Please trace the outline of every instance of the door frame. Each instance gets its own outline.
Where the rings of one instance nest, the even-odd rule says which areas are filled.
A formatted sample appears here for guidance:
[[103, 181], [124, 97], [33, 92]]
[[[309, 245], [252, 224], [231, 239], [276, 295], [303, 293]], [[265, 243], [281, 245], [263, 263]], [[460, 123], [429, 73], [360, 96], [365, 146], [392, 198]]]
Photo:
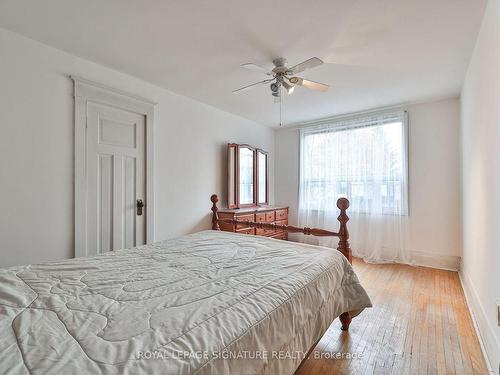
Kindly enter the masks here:
[[70, 76], [74, 84], [74, 214], [74, 253], [75, 257], [87, 256], [87, 129], [87, 119], [88, 103], [94, 103], [103, 104], [139, 114], [145, 116], [145, 146], [146, 218], [146, 243], [155, 242], [155, 212], [154, 167], [154, 140], [155, 114], [158, 103], [75, 76]]

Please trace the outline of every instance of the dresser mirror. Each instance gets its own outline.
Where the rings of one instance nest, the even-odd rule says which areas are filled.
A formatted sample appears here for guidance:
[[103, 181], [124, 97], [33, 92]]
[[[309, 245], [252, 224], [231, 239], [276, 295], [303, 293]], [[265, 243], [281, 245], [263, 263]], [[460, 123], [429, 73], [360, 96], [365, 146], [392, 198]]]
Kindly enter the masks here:
[[268, 167], [268, 153], [262, 150], [258, 149], [246, 144], [228, 144], [228, 208], [233, 208], [254, 207], [260, 205], [268, 205], [269, 201], [269, 185], [268, 178], [269, 174]]
[[239, 207], [251, 206], [255, 205], [255, 149], [245, 145], [239, 145]]
[[228, 208], [234, 208], [238, 206], [238, 201], [236, 185], [237, 165], [237, 156], [238, 148], [236, 144], [229, 144], [228, 147]]

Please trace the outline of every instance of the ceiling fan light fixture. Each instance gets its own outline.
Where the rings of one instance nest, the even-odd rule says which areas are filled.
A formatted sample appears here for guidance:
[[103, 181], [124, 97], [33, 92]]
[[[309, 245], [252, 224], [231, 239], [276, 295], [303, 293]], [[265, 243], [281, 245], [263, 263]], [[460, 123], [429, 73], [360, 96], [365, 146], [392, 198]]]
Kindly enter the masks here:
[[325, 92], [330, 86], [322, 83], [312, 81], [296, 76], [296, 74], [323, 64], [322, 60], [316, 57], [313, 57], [298, 64], [290, 68], [287, 65], [286, 59], [280, 57], [273, 60], [274, 67], [271, 71], [262, 66], [251, 63], [242, 64], [241, 67], [247, 69], [261, 72], [271, 77], [267, 79], [233, 90], [233, 93], [239, 93], [248, 89], [256, 87], [262, 84], [270, 84], [271, 93], [275, 100], [281, 104], [282, 96], [282, 91], [290, 95], [294, 92], [296, 86], [301, 86], [313, 90]]
[[283, 82], [283, 85], [286, 90], [288, 94], [289, 95], [290, 95], [294, 92], [295, 86], [286, 82]]

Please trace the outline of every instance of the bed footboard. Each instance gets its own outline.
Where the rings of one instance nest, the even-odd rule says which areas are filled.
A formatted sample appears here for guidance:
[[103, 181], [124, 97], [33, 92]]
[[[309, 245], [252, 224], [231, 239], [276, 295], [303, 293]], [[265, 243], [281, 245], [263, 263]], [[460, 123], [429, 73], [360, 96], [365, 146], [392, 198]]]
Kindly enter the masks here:
[[337, 250], [341, 252], [348, 260], [352, 265], [352, 254], [349, 242], [349, 233], [347, 228], [347, 224], [349, 218], [346, 212], [350, 204], [348, 199], [344, 198], [339, 198], [337, 201], [337, 206], [341, 212], [337, 218], [340, 224], [338, 232], [329, 231], [324, 229], [304, 227], [299, 227], [288, 225], [283, 225], [260, 222], [257, 222], [245, 220], [221, 219], [218, 218], [218, 209], [217, 205], [218, 201], [218, 196], [215, 194], [211, 196], [212, 208], [212, 230], [220, 230], [219, 223], [221, 222], [233, 225], [242, 225], [254, 228], [263, 229], [268, 229], [276, 231], [283, 231], [289, 233], [302, 233], [306, 235], [321, 236], [321, 237], [330, 236], [334, 236], [339, 238]]
[[[352, 265], [352, 253], [349, 242], [349, 233], [347, 228], [347, 224], [349, 218], [346, 212], [350, 204], [348, 199], [340, 197], [337, 201], [337, 206], [341, 212], [337, 218], [340, 224], [338, 232], [329, 231], [324, 229], [292, 226], [250, 221], [242, 221], [231, 219], [218, 219], [218, 209], [217, 204], [219, 200], [217, 194], [211, 195], [212, 209], [212, 230], [220, 230], [219, 223], [222, 222], [233, 225], [242, 225], [254, 228], [265, 229], [270, 229], [274, 231], [283, 231], [289, 233], [302, 233], [306, 235], [321, 236], [334, 236], [339, 238], [337, 250], [341, 252]], [[342, 330], [347, 331], [352, 319], [349, 312], [345, 312], [339, 316], [342, 326]]]

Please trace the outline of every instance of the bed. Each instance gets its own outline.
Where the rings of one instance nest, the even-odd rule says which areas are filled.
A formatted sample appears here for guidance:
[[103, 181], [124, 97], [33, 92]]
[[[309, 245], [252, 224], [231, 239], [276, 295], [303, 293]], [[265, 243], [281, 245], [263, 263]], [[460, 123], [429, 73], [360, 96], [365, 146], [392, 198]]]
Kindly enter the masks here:
[[93, 257], [71, 259], [59, 262], [0, 269], [0, 372], [16, 374], [71, 374], [75, 373], [112, 374], [293, 374], [307, 352], [324, 333], [334, 319], [346, 312], [357, 313], [372, 304], [343, 253], [330, 249], [267, 238], [210, 230], [136, 248], [116, 251]]

